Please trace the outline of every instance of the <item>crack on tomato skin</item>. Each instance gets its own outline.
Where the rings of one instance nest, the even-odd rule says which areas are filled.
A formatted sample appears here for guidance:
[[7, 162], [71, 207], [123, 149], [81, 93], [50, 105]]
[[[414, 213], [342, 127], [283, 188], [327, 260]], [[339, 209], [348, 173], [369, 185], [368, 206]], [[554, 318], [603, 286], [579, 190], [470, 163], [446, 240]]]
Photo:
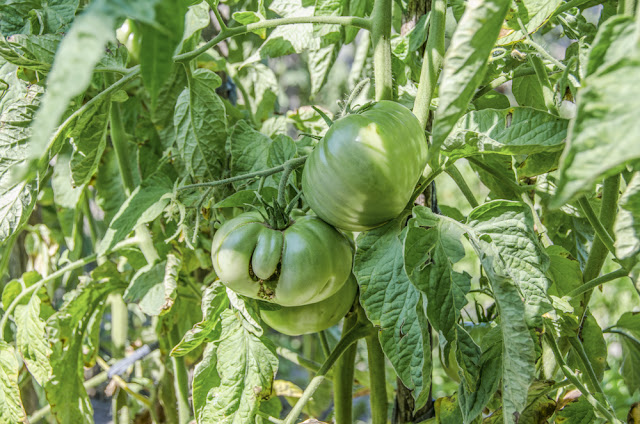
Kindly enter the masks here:
[[[257, 297], [263, 300], [272, 301], [275, 297], [275, 292], [279, 279], [281, 271], [281, 267], [282, 263], [279, 262], [274, 272], [269, 278], [265, 279], [259, 279], [253, 280], [258, 282], [259, 286]], [[252, 270], [250, 264], [250, 275], [253, 275], [255, 277]]]

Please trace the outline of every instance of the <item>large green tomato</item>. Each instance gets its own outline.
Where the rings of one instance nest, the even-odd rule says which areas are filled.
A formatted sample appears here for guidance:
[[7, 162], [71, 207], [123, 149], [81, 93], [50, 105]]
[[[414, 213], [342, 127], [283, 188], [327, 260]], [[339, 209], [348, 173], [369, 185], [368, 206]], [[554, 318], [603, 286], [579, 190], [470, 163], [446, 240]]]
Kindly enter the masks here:
[[352, 261], [352, 250], [349, 242], [345, 236], [334, 228], [315, 216], [307, 216], [295, 217], [294, 223], [282, 231], [269, 228], [258, 212], [247, 212], [226, 222], [214, 235], [212, 246], [212, 259], [215, 271], [219, 279], [228, 287], [235, 292], [248, 297], [269, 301], [285, 306], [297, 306], [321, 301], [336, 293], [343, 285], [351, 273]]
[[304, 167], [302, 185], [305, 198], [315, 213], [325, 221], [341, 229], [353, 231], [364, 231], [383, 224], [399, 215], [406, 205], [426, 165], [427, 145], [425, 134], [417, 118], [405, 107], [392, 101], [381, 101], [362, 113], [349, 115], [334, 122], [324, 137], [309, 156]]
[[306, 305], [291, 307], [283, 307], [278, 310], [261, 310], [260, 314], [263, 320], [272, 328], [281, 333], [294, 336], [322, 331], [337, 324], [346, 314], [350, 309], [354, 302], [357, 290], [357, 284], [353, 275], [351, 275], [348, 281], [334, 294], [328, 298], [320, 302]]

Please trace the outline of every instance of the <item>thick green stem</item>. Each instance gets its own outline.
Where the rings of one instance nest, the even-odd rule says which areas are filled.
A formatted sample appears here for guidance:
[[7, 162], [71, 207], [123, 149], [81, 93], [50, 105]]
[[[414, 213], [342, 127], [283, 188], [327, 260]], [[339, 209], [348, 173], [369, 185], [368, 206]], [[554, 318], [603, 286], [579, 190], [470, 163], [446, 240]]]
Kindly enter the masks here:
[[600, 384], [590, 361], [584, 349], [584, 347], [578, 337], [574, 335], [575, 336], [569, 337], [569, 341], [573, 349], [578, 356], [582, 367], [583, 374], [586, 375], [592, 390], [593, 390], [600, 394], [605, 401], [609, 409], [613, 411], [613, 409], [606, 396]]
[[391, 100], [393, 96], [392, 65], [391, 60], [391, 48], [390, 44], [392, 17], [392, 0], [375, 0], [372, 15], [371, 37], [373, 46], [375, 97], [376, 101], [385, 100]]
[[[334, 376], [333, 380], [334, 398], [334, 417], [336, 424], [349, 424], [353, 423], [352, 410], [353, 385], [355, 366], [355, 359], [357, 351], [357, 343], [353, 343], [336, 362], [333, 370]], [[343, 337], [357, 324], [357, 316], [355, 313], [345, 318], [343, 326]]]
[[638, 8], [638, 1], [636, 0], [619, 0], [617, 13], [631, 16], [635, 16], [636, 13]]
[[184, 357], [178, 357], [172, 356], [171, 359], [175, 377], [174, 382], [178, 404], [179, 424], [187, 424], [190, 422], [191, 410], [189, 403], [189, 395], [187, 371], [184, 359]]
[[202, 187], [213, 187], [247, 179], [272, 175], [276, 173], [284, 171], [287, 166], [291, 167], [292, 169], [303, 165], [307, 158], [307, 156], [291, 159], [281, 165], [264, 170], [236, 176], [221, 180], [187, 185], [177, 188], [178, 191], [187, 190]]
[[109, 296], [109, 303], [111, 307], [111, 340], [113, 344], [113, 348], [112, 357], [117, 358], [123, 358], [125, 353], [125, 347], [127, 342], [128, 326], [128, 311], [127, 306], [124, 301], [121, 294], [113, 294]]
[[586, 282], [584, 284], [568, 293], [567, 296], [571, 298], [575, 298], [581, 295], [586, 292], [590, 291], [603, 284], [626, 276], [628, 275], [628, 271], [623, 268], [619, 268], [619, 269]]
[[447, 168], [446, 172], [453, 180], [461, 191], [468, 202], [473, 209], [479, 206], [479, 205], [473, 193], [467, 184], [464, 178], [457, 168], [453, 163]]
[[111, 106], [110, 119], [111, 140], [115, 152], [120, 173], [126, 195], [129, 196], [135, 188], [133, 177], [129, 164], [130, 160], [125, 132], [124, 131], [119, 104], [114, 102]]
[[359, 339], [368, 336], [374, 329], [367, 325], [358, 325], [351, 330], [340, 340], [313, 379], [312, 379], [300, 398], [285, 419], [283, 424], [294, 424], [306, 404], [310, 399], [325, 378], [328, 372], [334, 364], [347, 349], [350, 345], [354, 343]]
[[546, 340], [551, 348], [557, 363], [565, 376], [582, 394], [588, 400], [590, 404], [606, 417], [611, 423], [620, 423], [620, 421], [616, 419], [615, 414], [607, 409], [607, 407], [597, 400], [587, 389], [582, 383], [577, 376], [566, 364], [553, 336], [548, 331], [545, 335]]
[[322, 350], [325, 358], [329, 356], [331, 351], [327, 336], [327, 334], [326, 330], [324, 330], [317, 333], [319, 338]]
[[370, 406], [372, 417], [372, 424], [385, 424], [387, 421], [387, 414], [388, 404], [386, 388], [385, 357], [376, 332], [366, 338], [368, 353], [368, 360], [370, 380]]
[[283, 173], [282, 173], [279, 185], [278, 194], [278, 204], [285, 210], [287, 206], [286, 196], [287, 186], [288, 180], [292, 172], [298, 165], [292, 165], [290, 161], [286, 161], [284, 165]]
[[429, 27], [429, 33], [425, 50], [418, 89], [414, 105], [413, 112], [420, 122], [423, 128], [426, 127], [431, 101], [434, 95], [445, 53], [445, 21], [447, 4], [447, 0], [435, 0], [432, 4]]
[[610, 234], [612, 230], [617, 210], [618, 191], [620, 176], [616, 175], [605, 179], [603, 187], [602, 201], [599, 218], [596, 218], [592, 208], [587, 199], [583, 197], [579, 202], [585, 214], [596, 232], [597, 236], [593, 241], [583, 273], [584, 282], [597, 278], [603, 265], [607, 255], [607, 249], [615, 256], [615, 252], [614, 241]]
[[234, 36], [254, 31], [260, 29], [266, 29], [286, 25], [306, 23], [331, 24], [348, 26], [352, 26], [364, 29], [370, 29], [371, 25], [370, 20], [365, 18], [347, 16], [343, 17], [335, 16], [302, 16], [298, 17], [290, 17], [266, 20], [241, 26], [226, 29], [222, 31], [214, 38], [197, 49], [193, 51], [174, 56], [174, 61], [179, 62], [188, 61], [194, 59], [222, 41]]

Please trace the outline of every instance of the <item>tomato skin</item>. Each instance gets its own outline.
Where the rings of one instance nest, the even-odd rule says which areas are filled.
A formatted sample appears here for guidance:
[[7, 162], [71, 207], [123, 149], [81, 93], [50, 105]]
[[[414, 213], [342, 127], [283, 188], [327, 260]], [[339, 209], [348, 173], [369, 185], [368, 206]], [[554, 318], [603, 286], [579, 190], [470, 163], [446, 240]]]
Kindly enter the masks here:
[[315, 213], [322, 219], [340, 229], [352, 231], [364, 231], [381, 225], [399, 215], [405, 207], [426, 165], [427, 153], [427, 143], [424, 131], [416, 117], [405, 107], [392, 101], [380, 101], [363, 113], [349, 115], [334, 122], [327, 133], [307, 159], [303, 172], [302, 185], [305, 198]]
[[293, 336], [312, 333], [322, 331], [335, 325], [343, 318], [352, 307], [357, 291], [357, 284], [354, 276], [351, 275], [345, 284], [334, 294], [328, 298], [316, 303], [305, 305], [290, 307], [284, 307], [278, 310], [261, 310], [260, 314], [264, 322], [277, 331], [284, 334]]
[[215, 271], [219, 279], [228, 287], [237, 293], [249, 297], [273, 302], [285, 306], [296, 306], [319, 302], [327, 298], [340, 289], [347, 280], [351, 272], [352, 262], [352, 249], [346, 237], [328, 224], [315, 216], [304, 216], [296, 218], [294, 223], [282, 231], [269, 228], [257, 212], [248, 212], [229, 220], [215, 233], [212, 244], [212, 259]]

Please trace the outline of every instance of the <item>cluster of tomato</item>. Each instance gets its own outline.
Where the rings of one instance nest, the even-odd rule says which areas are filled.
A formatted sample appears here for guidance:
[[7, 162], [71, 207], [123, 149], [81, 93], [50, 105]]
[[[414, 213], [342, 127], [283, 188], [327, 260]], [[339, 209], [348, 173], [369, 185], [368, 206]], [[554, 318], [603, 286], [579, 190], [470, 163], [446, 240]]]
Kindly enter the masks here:
[[406, 206], [425, 167], [427, 152], [426, 138], [418, 120], [407, 108], [395, 102], [381, 101], [361, 113], [351, 114], [334, 122], [327, 133], [307, 159], [303, 172], [302, 185], [304, 196], [314, 214], [293, 217], [286, 229], [271, 229], [258, 212], [248, 212], [226, 222], [214, 235], [212, 250], [213, 264], [218, 277], [228, 287], [241, 295], [270, 302], [277, 305], [261, 310], [262, 319], [273, 328], [285, 334], [296, 335], [320, 331], [337, 324], [353, 305], [357, 290], [356, 280], [352, 273], [353, 248], [345, 232], [365, 231], [383, 224], [399, 215]]

